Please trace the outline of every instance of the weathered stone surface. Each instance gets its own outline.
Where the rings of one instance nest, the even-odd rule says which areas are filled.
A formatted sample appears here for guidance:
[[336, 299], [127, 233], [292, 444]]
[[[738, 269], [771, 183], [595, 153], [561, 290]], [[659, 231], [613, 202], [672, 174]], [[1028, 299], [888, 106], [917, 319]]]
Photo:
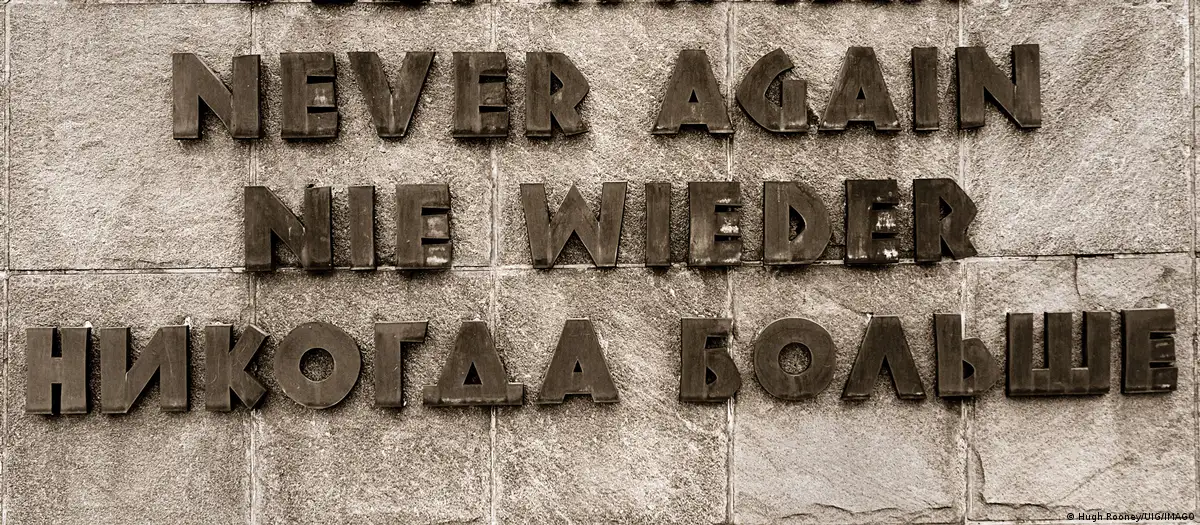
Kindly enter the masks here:
[[[813, 187], [829, 211], [834, 236], [823, 257], [837, 259], [844, 255], [845, 180], [897, 178], [900, 191], [899, 235], [902, 257], [912, 257], [912, 180], [918, 178], [958, 178], [958, 143], [954, 110], [953, 53], [958, 28], [958, 6], [951, 2], [891, 2], [872, 6], [855, 2], [735, 3], [736, 33], [735, 79], [740, 82], [757, 59], [780, 47], [796, 64], [789, 77], [807, 79], [810, 133], [776, 134], [765, 131], [737, 108], [733, 146], [733, 179], [741, 182], [746, 207], [743, 216], [744, 251], [746, 259], [760, 260], [762, 255], [762, 182], [799, 180]], [[852, 125], [844, 132], [816, 131], [849, 46], [873, 46], [903, 131], [877, 133], [870, 123]], [[939, 47], [938, 63], [941, 131], [913, 132], [911, 54], [912, 47]]]
[[[380, 264], [395, 264], [395, 185], [401, 183], [446, 183], [451, 189], [451, 228], [454, 266], [486, 266], [490, 260], [493, 190], [490, 154], [487, 142], [455, 140], [449, 135], [454, 96], [452, 51], [486, 51], [490, 40], [489, 14], [487, 6], [426, 5], [419, 7], [359, 5], [344, 9], [300, 3], [266, 5], [256, 19], [256, 42], [263, 55], [265, 104], [264, 113], [265, 134], [255, 166], [255, 183], [271, 187], [294, 211], [300, 212], [305, 185], [333, 186], [335, 265], [350, 266], [349, 251], [347, 188], [354, 185], [376, 186], [376, 244]], [[340, 131], [337, 140], [284, 141], [280, 138], [281, 86], [279, 75], [279, 52], [327, 51], [335, 54], [337, 74], [336, 87], [340, 117]], [[397, 79], [405, 51], [436, 51], [436, 55], [405, 138], [385, 139], [378, 137], [346, 52], [371, 51], [378, 52], [391, 79]], [[296, 257], [282, 249], [283, 260], [295, 265]]]
[[725, 521], [727, 496], [727, 405], [682, 405], [678, 400], [680, 317], [717, 317], [729, 314], [726, 281], [722, 273], [628, 269], [608, 271], [564, 269], [550, 272], [508, 271], [501, 274], [498, 287], [497, 341], [512, 377], [527, 385], [527, 403], [535, 399], [567, 318], [591, 318], [621, 400], [615, 405], [596, 405], [588, 397], [570, 398], [563, 405], [531, 405], [498, 411], [496, 423], [496, 521], [516, 523], [603, 522], [636, 523], [715, 523]]
[[[414, 277], [390, 271], [357, 276], [347, 272], [317, 277], [287, 271], [260, 278], [256, 300], [258, 324], [273, 335], [259, 360], [260, 374], [270, 393], [254, 419], [256, 513], [259, 523], [462, 523], [488, 520], [490, 417], [488, 409], [425, 408], [421, 403], [421, 387], [435, 383], [462, 320], [489, 319], [492, 281], [488, 271], [469, 271], [452, 273], [429, 273]], [[272, 361], [276, 345], [294, 326], [311, 321], [332, 322], [356, 340], [364, 358], [358, 384], [341, 404], [325, 410], [306, 409], [285, 396], [273, 378]], [[404, 409], [374, 408], [374, 322], [429, 321], [425, 343], [403, 346]]]
[[[203, 326], [218, 323], [241, 326], [250, 321], [249, 278], [224, 272], [195, 274], [14, 276], [9, 279], [8, 340], [4, 481], [7, 519], [14, 523], [77, 523], [102, 524], [151, 523], [246, 523], [250, 512], [249, 416], [244, 412], [229, 414], [206, 413], [203, 409]], [[157, 380], [127, 416], [99, 414], [99, 349], [96, 328], [129, 326], [131, 330], [131, 363], [160, 325], [191, 324], [190, 412], [169, 414], [160, 411]], [[24, 414], [26, 328], [37, 326], [81, 327], [94, 326], [89, 379], [92, 413], [85, 416], [45, 416]]]
[[981, 255], [1026, 255], [1164, 252], [1190, 250], [1192, 233], [1191, 192], [1188, 168], [1191, 108], [1188, 97], [1186, 50], [1188, 16], [1184, 3], [1103, 1], [1038, 2], [1034, 0], [971, 1], [962, 5], [967, 44], [984, 46], [1002, 70], [1010, 71], [1010, 45], [1037, 42], [1041, 47], [1043, 127], [1036, 131], [1019, 130], [998, 111], [989, 110], [987, 127], [966, 134], [966, 189], [980, 209], [972, 234]]
[[[729, 104], [732, 90], [726, 76], [726, 22], [728, 3], [624, 4], [615, 7], [592, 4], [513, 4], [497, 5], [497, 49], [508, 53], [511, 130], [509, 140], [498, 144], [500, 259], [505, 264], [531, 264], [519, 184], [545, 182], [551, 214], [556, 210], [572, 184], [577, 184], [583, 196], [598, 213], [603, 181], [629, 182], [618, 262], [639, 264], [645, 260], [645, 182], [672, 182], [672, 261], [685, 260], [687, 253], [687, 181], [728, 180], [727, 140], [691, 130], [672, 137], [650, 135], [679, 51], [686, 49], [704, 49]], [[552, 140], [525, 138], [525, 51], [557, 51], [565, 53], [587, 79], [591, 88], [579, 109], [591, 132], [566, 138], [557, 131]], [[558, 263], [592, 263], [582, 244], [572, 240]], [[614, 28], [621, 28], [619, 38], [614, 38]]]
[[968, 316], [965, 326], [966, 337], [980, 337], [1003, 364], [1005, 312], [1035, 313], [1035, 348], [1042, 344], [1040, 312], [1073, 311], [1078, 324], [1083, 310], [1119, 310], [1165, 306], [1175, 308], [1177, 327], [1175, 339], [1179, 384], [1177, 392], [1158, 395], [1120, 395], [1120, 316], [1113, 315], [1112, 392], [1101, 397], [1005, 398], [1002, 384], [977, 400], [969, 426], [972, 495], [971, 519], [1005, 520], [1060, 519], [1068, 512], [1095, 509], [1112, 512], [1139, 512], [1132, 509], [1194, 511], [1195, 488], [1194, 353], [1193, 259], [1185, 255], [1118, 258], [1053, 259], [1034, 261], [981, 261], [968, 264]]
[[[735, 518], [738, 523], [807, 523], [960, 522], [964, 513], [964, 441], [960, 402], [934, 398], [935, 364], [932, 329], [933, 312], [960, 312], [963, 269], [955, 263], [926, 267], [908, 265], [882, 270], [864, 270], [833, 266], [814, 266], [798, 272], [743, 268], [732, 274], [736, 320], [735, 360], [745, 380], [734, 407], [734, 436]], [[830, 332], [837, 349], [836, 370], [830, 387], [811, 401], [783, 402], [767, 394], [754, 377], [753, 340], [770, 322], [787, 317], [802, 317], [816, 322]], [[862, 403], [839, 400], [856, 355], [870, 315], [899, 315], [928, 398], [920, 402], [898, 400], [888, 373], [881, 373], [870, 399]]]
[[238, 6], [167, 5], [89, 6], [75, 4], [21, 5], [11, 7], [11, 162], [12, 266], [20, 268], [223, 267], [241, 265], [241, 187], [246, 183], [249, 146], [233, 141], [215, 116], [205, 117], [203, 141], [173, 141], [171, 126], [171, 52], [194, 52], [220, 73], [228, 75], [232, 56], [250, 52], [250, 11]]

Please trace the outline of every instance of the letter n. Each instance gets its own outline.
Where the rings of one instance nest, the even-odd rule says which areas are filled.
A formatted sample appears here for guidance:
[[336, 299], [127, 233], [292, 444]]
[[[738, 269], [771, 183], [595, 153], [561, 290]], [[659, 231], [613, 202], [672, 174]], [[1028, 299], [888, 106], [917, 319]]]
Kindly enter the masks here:
[[273, 238], [277, 237], [295, 254], [299, 256], [302, 267], [308, 270], [328, 270], [332, 268], [331, 207], [331, 192], [329, 187], [314, 187], [306, 189], [304, 200], [304, 219], [302, 223], [271, 190], [263, 186], [247, 186], [244, 191], [245, 223], [245, 248], [246, 268], [250, 271], [269, 271], [274, 268], [273, 249]]
[[960, 47], [956, 49], [956, 62], [957, 66], [960, 128], [965, 129], [982, 127], [985, 123], [985, 94], [998, 104], [1001, 110], [1021, 128], [1041, 128], [1040, 63], [1038, 44], [1012, 46], [1012, 64], [1014, 81], [1010, 80], [991, 59], [983, 47]]
[[255, 139], [261, 136], [259, 75], [260, 67], [258, 54], [233, 57], [232, 87], [227, 85], [194, 53], [174, 53], [172, 58], [173, 110], [173, 138], [178, 139], [201, 139], [200, 103], [212, 110], [224, 124], [234, 139]]

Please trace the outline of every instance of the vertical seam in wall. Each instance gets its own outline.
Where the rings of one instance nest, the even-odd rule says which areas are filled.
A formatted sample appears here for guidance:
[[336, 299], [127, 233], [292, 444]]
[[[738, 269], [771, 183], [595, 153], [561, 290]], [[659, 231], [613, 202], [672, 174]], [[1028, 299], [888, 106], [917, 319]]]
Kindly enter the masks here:
[[[727, 438], [726, 463], [726, 497], [725, 522], [731, 524], [735, 522], [736, 479], [735, 474], [735, 438], [736, 396], [731, 396], [727, 404], [726, 434]], [[732, 102], [733, 98], [734, 72], [736, 64], [736, 16], [737, 4], [733, 2], [724, 3], [726, 10], [726, 69], [725, 80], [726, 100]], [[736, 323], [734, 312], [734, 293], [732, 280], [733, 270], [727, 267], [724, 271], [726, 283], [726, 308], [729, 316]], [[736, 134], [730, 134], [725, 140], [727, 176], [730, 181], [734, 180], [734, 162], [733, 143]], [[732, 358], [735, 350], [734, 339], [738, 328], [735, 323], [730, 338], [729, 347]]]
[[[964, 468], [963, 472], [964, 500], [962, 523], [970, 523], [973, 495], [972, 488], [972, 477], [974, 473], [974, 463], [972, 459], [972, 450], [975, 408], [975, 397], [964, 399], [960, 408], [961, 428], [964, 444], [963, 454]], [[950, 124], [953, 128], [958, 142], [958, 181], [964, 192], [968, 192], [967, 169], [968, 150], [964, 133], [953, 120]], [[964, 331], [969, 328], [968, 320], [970, 288], [968, 265], [962, 264], [962, 269], [960, 297]], [[959, 0], [957, 7], [957, 39], [959, 47], [965, 45], [965, 0]], [[951, 61], [955, 60], [954, 50], [951, 50]], [[951, 68], [955, 73], [957, 68]]]
[[4, 142], [4, 161], [5, 183], [4, 193], [5, 201], [5, 246], [4, 263], [6, 271], [11, 269], [11, 234], [12, 230], [11, 197], [11, 119], [11, 101], [12, 97], [11, 80], [11, 26], [10, 19], [11, 3], [6, 2], [4, 9], [5, 50], [4, 59], [5, 116], [4, 129], [5, 133]]
[[[247, 417], [248, 446], [247, 455], [247, 467], [249, 479], [248, 488], [248, 520], [250, 525], [258, 525], [258, 507], [261, 503], [260, 490], [257, 473], [257, 453], [256, 427], [258, 423], [257, 410], [247, 410]], [[247, 171], [249, 184], [254, 185], [258, 180], [258, 154], [257, 141], [249, 141], [248, 150], [249, 163]], [[252, 324], [257, 326], [258, 322], [257, 309], [257, 276], [252, 272], [248, 272], [249, 280], [250, 319]], [[257, 39], [256, 24], [258, 11], [252, 3], [249, 7], [250, 17], [250, 54], [259, 54]]]
[[1196, 364], [1198, 344], [1197, 338], [1200, 333], [1200, 327], [1197, 326], [1196, 313], [1200, 308], [1200, 300], [1197, 296], [1197, 281], [1198, 277], [1196, 259], [1197, 216], [1196, 201], [1196, 114], [1194, 58], [1193, 54], [1194, 32], [1194, 18], [1190, 0], [1184, 0], [1183, 6], [1187, 23], [1184, 48], [1186, 100], [1190, 106], [1192, 121], [1188, 151], [1189, 189], [1189, 199], [1192, 223], [1192, 256], [1190, 261], [1192, 272], [1192, 341], [1193, 425], [1194, 451], [1193, 509], [1200, 510], [1200, 486], [1197, 482], [1200, 478], [1200, 385], [1196, 381]]
[[11, 108], [12, 91], [11, 86], [11, 3], [6, 2], [4, 8], [4, 29], [5, 33], [4, 72], [5, 105], [4, 124], [5, 227], [4, 281], [3, 286], [5, 337], [3, 371], [4, 376], [2, 397], [3, 413], [0, 423], [0, 524], [6, 524], [9, 507], [9, 454], [8, 441], [9, 423], [8, 419], [9, 367], [11, 356], [10, 311], [9, 275], [11, 268], [11, 232], [12, 228], [11, 199], [11, 131], [12, 127]]
[[[488, 144], [492, 189], [491, 224], [490, 277], [492, 281], [489, 305], [490, 329], [494, 335], [499, 332], [498, 321], [499, 317], [497, 300], [499, 284], [499, 235], [498, 223], [500, 210], [499, 203], [499, 165], [497, 148], [494, 140]], [[488, 521], [493, 525], [497, 524], [497, 500], [498, 484], [496, 474], [497, 446], [497, 422], [498, 408], [493, 406], [489, 408], [489, 445], [488, 466], [489, 472], [488, 483]], [[489, 30], [489, 51], [497, 50], [497, 31], [498, 5], [493, 1], [488, 1], [487, 6]]]

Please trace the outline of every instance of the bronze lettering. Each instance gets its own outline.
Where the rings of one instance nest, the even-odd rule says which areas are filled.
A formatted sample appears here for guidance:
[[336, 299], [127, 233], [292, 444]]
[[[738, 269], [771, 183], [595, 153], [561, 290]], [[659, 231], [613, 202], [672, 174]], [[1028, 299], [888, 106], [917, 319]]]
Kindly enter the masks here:
[[182, 412], [188, 410], [188, 351], [189, 331], [186, 325], [160, 327], [141, 353], [133, 366], [128, 368], [129, 328], [100, 328], [101, 374], [101, 412], [108, 414], [122, 414], [127, 413], [155, 376], [159, 378], [160, 409], [165, 412]]
[[352, 270], [373, 270], [376, 266], [375, 233], [375, 190], [374, 186], [350, 186], [348, 194], [350, 221], [350, 245]]
[[564, 134], [569, 136], [584, 133], [589, 130], [576, 108], [589, 92], [589, 84], [573, 63], [565, 54], [556, 52], [528, 52], [526, 56], [526, 137], [552, 137], [552, 123], [556, 123]]
[[732, 319], [706, 318], [682, 318], [681, 323], [681, 348], [680, 401], [704, 403], [723, 402], [734, 396], [742, 384], [740, 374], [729, 353], [726, 343], [732, 329]]
[[1072, 367], [1071, 356], [1074, 343], [1072, 331], [1073, 315], [1068, 312], [1049, 312], [1044, 314], [1044, 356], [1046, 368], [1035, 369], [1033, 365], [1033, 315], [1028, 313], [1007, 313], [1008, 382], [1006, 391], [1009, 396], [1082, 395], [1107, 393], [1110, 387], [1111, 317], [1110, 312], [1085, 312], [1083, 323], [1083, 367]]
[[704, 127], [709, 134], [730, 134], [734, 131], [716, 79], [713, 74], [705, 50], [682, 50], [679, 54], [655, 123], [651, 131], [652, 134], [677, 134], [683, 125]]
[[940, 127], [938, 80], [938, 47], [914, 47], [911, 51], [913, 86], [913, 122], [915, 131], [937, 131]]
[[985, 126], [985, 94], [990, 97], [1009, 118], [1020, 128], [1040, 128], [1041, 121], [1040, 49], [1037, 44], [1012, 45], [1012, 65], [1014, 82], [1010, 80], [991, 59], [983, 47], [960, 47], [956, 49], [956, 59], [958, 83], [958, 110], [961, 130]]
[[[86, 414], [88, 410], [87, 378], [88, 350], [90, 343], [90, 328], [82, 327], [57, 329], [53, 327], [32, 327], [26, 329], [26, 361], [27, 369], [25, 414]], [[59, 356], [54, 355], [56, 332], [60, 333]]]
[[455, 98], [452, 131], [454, 138], [482, 138], [507, 137], [509, 128], [509, 116], [506, 99], [507, 61], [503, 52], [455, 52], [453, 56], [454, 68]]
[[587, 319], [568, 319], [565, 324], [550, 364], [546, 371], [536, 404], [560, 404], [564, 402], [567, 395], [589, 395], [595, 403], [614, 403], [618, 401], [618, 392], [600, 347], [600, 343], [591, 321]]
[[689, 210], [689, 241], [688, 264], [692, 266], [736, 266], [741, 264], [742, 244], [740, 226], [740, 182], [688, 182]]
[[227, 412], [232, 410], [234, 394], [248, 408], [255, 408], [266, 394], [266, 389], [257, 379], [246, 370], [261, 349], [268, 335], [256, 326], [248, 325], [234, 346], [233, 342], [233, 330], [231, 325], [209, 325], [205, 327], [205, 353], [205, 410], [217, 412]]
[[899, 202], [898, 188], [895, 180], [891, 179], [881, 180], [845, 180], [846, 204], [846, 247], [844, 263], [849, 264], [893, 264], [899, 262], [899, 245], [896, 234], [899, 229], [897, 222], [898, 216], [896, 206]]
[[999, 378], [999, 366], [982, 341], [977, 338], [963, 339], [962, 317], [958, 314], [935, 314], [934, 334], [937, 357], [937, 366], [936, 389], [939, 397], [952, 397], [977, 396], [991, 388]]
[[232, 70], [232, 87], [226, 84], [194, 53], [173, 53], [172, 59], [173, 109], [173, 138], [178, 139], [201, 139], [200, 103], [212, 110], [235, 139], [255, 139], [261, 136], [259, 72], [259, 55], [234, 56]]
[[331, 204], [331, 191], [329, 187], [306, 187], [304, 199], [304, 213], [305, 219], [302, 223], [271, 190], [264, 186], [248, 186], [244, 188], [245, 230], [244, 236], [246, 268], [250, 271], [269, 271], [274, 269], [273, 240], [279, 238], [288, 249], [299, 257], [301, 266], [307, 270], [317, 271], [332, 269]]
[[776, 104], [767, 98], [767, 94], [774, 80], [792, 69], [794, 65], [786, 53], [778, 48], [759, 59], [751, 68], [739, 84], [736, 94], [737, 101], [747, 115], [756, 123], [768, 131], [779, 133], [807, 132], [809, 128], [807, 109], [807, 82], [803, 79], [781, 79], [781, 105]]
[[[799, 181], [786, 182], [766, 181], [763, 188], [763, 263], [769, 265], [783, 265], [806, 264], [816, 261], [828, 245], [832, 232], [828, 211], [823, 202], [818, 198], [814, 189]], [[791, 233], [793, 217], [796, 223], [795, 234]]]
[[[815, 322], [801, 318], [786, 318], [774, 321], [760, 332], [754, 341], [754, 364], [756, 377], [763, 388], [774, 397], [785, 400], [797, 400], [810, 399], [826, 389], [832, 381], [836, 358], [836, 348], [829, 332]], [[806, 369], [796, 374], [789, 373], [783, 369], [780, 358], [783, 352], [789, 345], [801, 345], [810, 354], [810, 363]]]
[[396, 187], [397, 266], [404, 270], [442, 269], [451, 267], [453, 255], [450, 214], [451, 204], [450, 190], [448, 184], [401, 184]]
[[968, 237], [967, 231], [970, 224], [977, 215], [977, 208], [971, 199], [952, 179], [939, 178], [913, 180], [914, 207], [914, 238], [915, 258], [917, 262], [937, 262], [941, 260], [943, 252], [947, 252], [955, 259], [974, 256], [978, 253]]
[[531, 256], [534, 268], [551, 268], [572, 235], [577, 236], [588, 252], [596, 267], [616, 267], [627, 186], [626, 182], [605, 182], [603, 184], [599, 218], [593, 214], [576, 186], [572, 185], [553, 219], [549, 217], [544, 184], [521, 184], [521, 200], [526, 221]]
[[[273, 373], [285, 395], [302, 406], [313, 409], [324, 409], [337, 405], [347, 396], [358, 380], [361, 367], [361, 356], [359, 348], [355, 340], [335, 325], [325, 322], [309, 322], [295, 327], [280, 343], [275, 353], [273, 363]], [[315, 350], [323, 350], [332, 358], [333, 368], [330, 374], [320, 381], [311, 380], [304, 373], [301, 367], [303, 356]]]
[[889, 369], [898, 398], [910, 400], [922, 400], [926, 398], [923, 384], [913, 359], [900, 319], [894, 316], [872, 316], [868, 323], [866, 332], [843, 392], [842, 400], [864, 400], [870, 397], [876, 381], [884, 366]]
[[402, 62], [398, 87], [393, 89], [384, 69], [380, 58], [376, 52], [349, 52], [348, 56], [358, 82], [366, 100], [367, 106], [378, 135], [387, 138], [396, 138], [405, 136], [424, 86], [434, 56], [433, 52], [406, 52]]
[[845, 56], [841, 70], [836, 80], [820, 125], [820, 130], [845, 130], [849, 122], [871, 122], [877, 131], [900, 131], [899, 121], [880, 67], [872, 47], [850, 47]]
[[1168, 308], [1134, 309], [1122, 311], [1122, 362], [1123, 370], [1121, 388], [1125, 394], [1168, 392], [1176, 390], [1179, 374], [1176, 365], [1175, 342], [1172, 334], [1176, 331], [1175, 310]]
[[374, 372], [375, 406], [383, 408], [400, 408], [404, 407], [403, 388], [403, 370], [402, 343], [420, 343], [425, 340], [427, 329], [427, 321], [415, 322], [375, 323], [374, 328], [375, 351]]
[[339, 120], [335, 87], [336, 66], [333, 54], [326, 52], [280, 53], [280, 71], [282, 86], [281, 137], [285, 139], [312, 139], [333, 138], [337, 136]]
[[523, 405], [524, 385], [520, 383], [508, 383], [507, 373], [494, 346], [494, 341], [484, 321], [464, 321], [460, 328], [450, 355], [444, 365], [436, 385], [425, 386], [423, 390], [423, 401], [425, 405], [446, 407], [455, 406]]
[[671, 263], [671, 182], [647, 182], [645, 186], [645, 203], [646, 226], [645, 249], [645, 265], [649, 267], [669, 267]]

